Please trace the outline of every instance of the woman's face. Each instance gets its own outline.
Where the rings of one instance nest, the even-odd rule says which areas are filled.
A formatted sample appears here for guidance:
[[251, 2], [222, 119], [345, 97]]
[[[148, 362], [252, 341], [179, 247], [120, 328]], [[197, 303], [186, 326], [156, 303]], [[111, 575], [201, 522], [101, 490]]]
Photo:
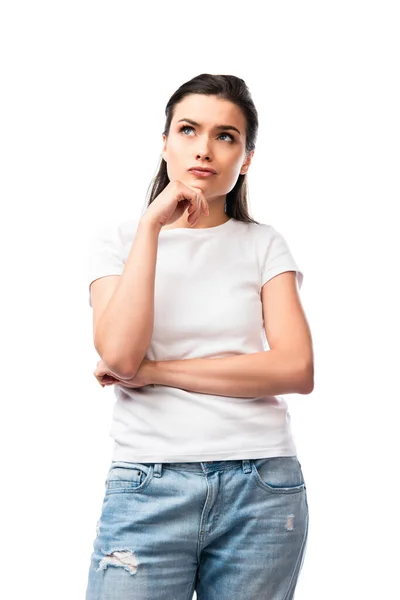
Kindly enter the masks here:
[[[167, 171], [170, 181], [178, 180], [187, 185], [200, 188], [207, 199], [213, 199], [220, 198], [225, 201], [226, 194], [232, 190], [240, 174], [246, 173], [250, 164], [254, 151], [246, 158], [245, 149], [246, 136], [245, 129], [246, 121], [241, 109], [232, 102], [212, 96], [200, 94], [190, 94], [175, 106], [175, 111], [171, 124], [168, 138], [163, 134], [163, 144], [162, 156], [167, 164]], [[188, 170], [196, 166], [215, 169], [216, 174], [206, 177], [201, 177]], [[222, 125], [229, 126], [237, 129], [218, 128]]]

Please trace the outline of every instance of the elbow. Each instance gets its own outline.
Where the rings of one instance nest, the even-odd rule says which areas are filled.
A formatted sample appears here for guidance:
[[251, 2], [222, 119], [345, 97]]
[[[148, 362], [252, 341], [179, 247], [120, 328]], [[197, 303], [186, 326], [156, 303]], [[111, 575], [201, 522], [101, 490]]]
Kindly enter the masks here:
[[103, 362], [107, 365], [111, 372], [115, 374], [118, 379], [125, 380], [131, 379], [135, 376], [138, 369], [133, 369], [131, 364], [129, 365], [121, 360], [114, 357], [107, 357], [107, 355], [102, 356]]
[[304, 364], [301, 369], [299, 378], [301, 383], [299, 393], [306, 395], [311, 394], [314, 388], [314, 367], [313, 363], [307, 363], [305, 367]]
[[138, 368], [132, 368], [132, 364], [128, 364], [127, 360], [122, 358], [115, 353], [117, 352], [113, 352], [107, 351], [95, 338], [94, 345], [97, 352], [103, 361], [107, 366], [111, 372], [115, 374], [117, 378], [122, 379], [129, 379], [133, 378], [136, 374]]
[[108, 362], [105, 360], [104, 362], [107, 364], [111, 372], [115, 374], [118, 379], [124, 380], [128, 380], [133, 378], [136, 374], [137, 370], [132, 370], [132, 368], [126, 366], [120, 363], [116, 362], [111, 362], [113, 361]]

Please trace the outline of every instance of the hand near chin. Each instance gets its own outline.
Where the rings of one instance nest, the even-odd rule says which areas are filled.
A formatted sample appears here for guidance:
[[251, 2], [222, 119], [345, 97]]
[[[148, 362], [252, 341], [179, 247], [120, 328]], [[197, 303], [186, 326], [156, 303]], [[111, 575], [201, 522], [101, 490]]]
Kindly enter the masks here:
[[103, 387], [115, 384], [125, 387], [134, 388], [143, 387], [152, 383], [150, 377], [150, 365], [153, 361], [144, 358], [135, 376], [130, 379], [121, 379], [117, 377], [117, 375], [110, 370], [103, 360], [99, 360], [93, 373], [99, 383]]

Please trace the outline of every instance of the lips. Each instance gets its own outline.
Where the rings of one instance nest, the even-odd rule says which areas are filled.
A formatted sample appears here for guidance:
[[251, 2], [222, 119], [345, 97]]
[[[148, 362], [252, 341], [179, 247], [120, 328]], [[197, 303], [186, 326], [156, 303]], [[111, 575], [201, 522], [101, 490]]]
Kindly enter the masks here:
[[209, 172], [213, 174], [216, 174], [216, 172], [214, 169], [208, 168], [197, 167], [193, 167], [188, 170], [190, 171], [194, 171]]

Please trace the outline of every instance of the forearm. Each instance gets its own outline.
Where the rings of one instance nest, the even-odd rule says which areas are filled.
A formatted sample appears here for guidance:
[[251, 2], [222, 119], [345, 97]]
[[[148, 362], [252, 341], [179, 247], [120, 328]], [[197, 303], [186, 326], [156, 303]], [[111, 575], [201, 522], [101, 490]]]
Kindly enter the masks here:
[[181, 360], [157, 361], [149, 365], [152, 371], [151, 377], [152, 383], [208, 394], [237, 397], [256, 397], [266, 395], [276, 395], [292, 393], [308, 394], [312, 388], [312, 373], [296, 358], [282, 351], [276, 350], [270, 350], [261, 352], [214, 359], [205, 359], [201, 358]]
[[119, 278], [118, 284], [100, 320], [95, 337], [95, 347], [102, 358], [112, 371], [122, 377], [131, 377], [139, 366], [150, 344], [154, 323], [154, 300], [155, 278], [159, 231], [160, 227], [145, 221], [141, 220], [139, 224], [123, 271]]

